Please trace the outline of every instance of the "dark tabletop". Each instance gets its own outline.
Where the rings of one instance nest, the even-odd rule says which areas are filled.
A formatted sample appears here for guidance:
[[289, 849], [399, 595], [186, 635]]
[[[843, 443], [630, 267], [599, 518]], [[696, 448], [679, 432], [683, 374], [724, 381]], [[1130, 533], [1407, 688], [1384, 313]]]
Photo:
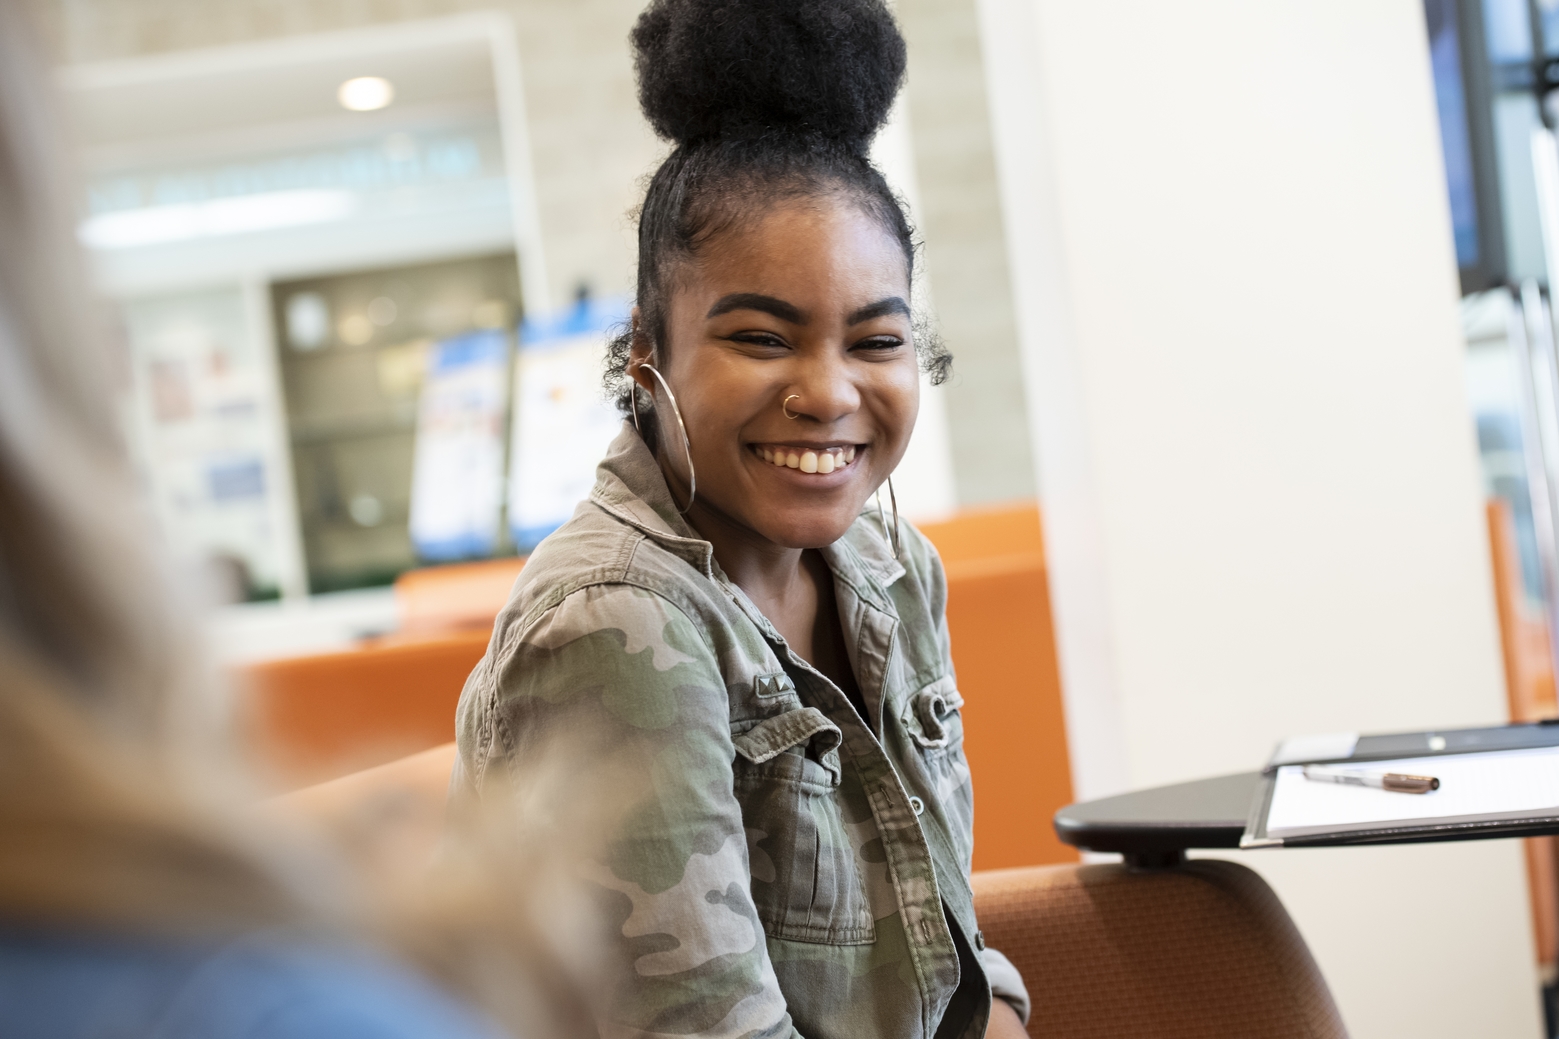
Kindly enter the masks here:
[[[1067, 806], [1056, 813], [1053, 823], [1060, 841], [1086, 851], [1122, 853], [1128, 863], [1147, 867], [1173, 864], [1183, 860], [1186, 849], [1238, 849], [1263, 773], [1254, 771], [1142, 790]], [[1507, 815], [1475, 820], [1427, 821], [1421, 824], [1288, 839], [1287, 846], [1329, 846], [1392, 843], [1419, 843], [1559, 835], [1559, 817], [1547, 810], [1536, 817]]]
[[1053, 824], [1061, 841], [1084, 850], [1123, 853], [1146, 864], [1158, 859], [1177, 860], [1187, 848], [1238, 848], [1262, 773], [1247, 772], [1149, 789], [1067, 806], [1056, 813]]

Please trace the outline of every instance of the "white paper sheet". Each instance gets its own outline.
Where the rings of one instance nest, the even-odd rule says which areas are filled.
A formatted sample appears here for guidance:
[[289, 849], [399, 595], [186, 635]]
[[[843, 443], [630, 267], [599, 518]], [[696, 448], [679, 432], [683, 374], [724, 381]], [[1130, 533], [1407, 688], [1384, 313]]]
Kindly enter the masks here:
[[1559, 815], [1559, 747], [1540, 748], [1363, 762], [1348, 767], [1439, 777], [1440, 789], [1420, 795], [1306, 780], [1299, 765], [1280, 767], [1267, 819], [1267, 836], [1276, 837], [1308, 831], [1397, 825], [1467, 816], [1552, 812]]

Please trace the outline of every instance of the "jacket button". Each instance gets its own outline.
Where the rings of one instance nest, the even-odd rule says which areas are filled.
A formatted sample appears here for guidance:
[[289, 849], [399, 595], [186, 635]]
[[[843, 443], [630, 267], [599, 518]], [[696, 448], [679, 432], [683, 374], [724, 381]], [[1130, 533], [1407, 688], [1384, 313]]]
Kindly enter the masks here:
[[909, 804], [915, 815], [919, 816], [923, 814], [925, 808], [924, 803], [918, 796], [911, 796], [909, 799]]
[[974, 943], [977, 950], [982, 951], [985, 949], [985, 939], [982, 930], [977, 930], [974, 939]]

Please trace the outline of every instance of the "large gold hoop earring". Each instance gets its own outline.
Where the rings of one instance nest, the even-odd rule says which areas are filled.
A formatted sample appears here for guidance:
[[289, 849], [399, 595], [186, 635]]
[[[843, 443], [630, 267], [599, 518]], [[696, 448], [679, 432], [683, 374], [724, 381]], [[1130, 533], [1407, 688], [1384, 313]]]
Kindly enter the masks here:
[[791, 413], [788, 409], [788, 401], [792, 399], [800, 399], [800, 394], [791, 394], [782, 400], [782, 411], [787, 419], [795, 420], [801, 416]]
[[[690, 485], [690, 493], [687, 506], [678, 508], [679, 514], [685, 516], [692, 506], [696, 498], [696, 473], [691, 455], [690, 440], [675, 397], [668, 383], [653, 365], [646, 362], [638, 365], [639, 368], [647, 370], [656, 378], [667, 395], [680, 429], [689, 471]], [[634, 413], [637, 427], [637, 411], [635, 407]]]
[[876, 501], [879, 519], [890, 542], [895, 559], [899, 559], [901, 546], [899, 518], [895, 494], [890, 475], [885, 482], [889, 490], [893, 516], [892, 526], [890, 528], [881, 503], [881, 485], [876, 491]]

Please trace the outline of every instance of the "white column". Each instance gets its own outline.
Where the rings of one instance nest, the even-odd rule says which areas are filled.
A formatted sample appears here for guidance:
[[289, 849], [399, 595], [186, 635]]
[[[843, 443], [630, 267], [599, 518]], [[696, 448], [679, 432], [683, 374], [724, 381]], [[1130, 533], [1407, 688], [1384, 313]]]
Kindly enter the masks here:
[[[1047, 540], [1076, 785], [1081, 797], [1258, 767], [1279, 737], [1311, 731], [1408, 729], [1502, 722], [1506, 716], [1473, 430], [1463, 396], [1455, 268], [1420, 0], [1304, 0], [1077, 3], [1073, 0], [979, 0]], [[1519, 845], [1508, 841], [1379, 849], [1333, 849], [1243, 856], [1276, 886], [1316, 953], [1355, 1039], [1540, 1034], [1532, 940]]]

